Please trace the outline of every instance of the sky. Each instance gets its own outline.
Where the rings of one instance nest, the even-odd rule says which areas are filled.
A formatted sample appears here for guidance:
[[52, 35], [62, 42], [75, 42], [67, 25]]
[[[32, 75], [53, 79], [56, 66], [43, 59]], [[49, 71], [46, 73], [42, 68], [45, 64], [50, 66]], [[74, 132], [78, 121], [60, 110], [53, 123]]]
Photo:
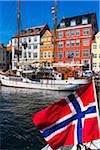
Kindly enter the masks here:
[[[20, 0], [21, 9], [20, 7], [21, 15], [21, 30], [22, 30], [26, 28], [44, 25], [44, 24], [48, 23], [50, 29], [53, 29], [53, 15], [51, 9], [54, 5], [54, 0], [38, 0], [36, 1], [32, 0], [28, 1], [30, 0], [23, 1], [25, 0]], [[59, 23], [63, 16], [64, 17], [68, 18], [71, 17], [81, 15], [88, 13], [91, 13], [96, 12], [98, 25], [99, 30], [100, 32], [100, 1], [98, 0], [78, 0], [80, 1], [73, 0], [67, 1], [69, 0], [56, 0], [57, 4], [57, 23]], [[18, 1], [16, 0], [9, 0], [11, 1], [0, 0], [0, 42], [1, 42], [5, 45], [7, 45], [11, 39], [13, 35], [15, 35], [17, 32], [17, 17], [18, 5]]]

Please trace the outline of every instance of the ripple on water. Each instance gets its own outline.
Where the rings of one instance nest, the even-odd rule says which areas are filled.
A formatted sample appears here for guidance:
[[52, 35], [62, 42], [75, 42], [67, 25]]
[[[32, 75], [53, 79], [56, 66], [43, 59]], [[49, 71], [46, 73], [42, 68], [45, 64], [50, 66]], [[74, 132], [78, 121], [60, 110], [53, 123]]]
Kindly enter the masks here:
[[42, 90], [34, 90], [18, 89], [3, 87], [1, 87], [0, 92], [0, 122], [1, 136], [0, 134], [1, 142], [1, 150], [39, 150], [46, 144], [38, 129], [34, 125], [32, 121], [32, 114], [46, 107], [55, 101], [59, 100], [59, 99], [64, 97], [68, 95], [70, 93], [66, 92], [62, 92]]

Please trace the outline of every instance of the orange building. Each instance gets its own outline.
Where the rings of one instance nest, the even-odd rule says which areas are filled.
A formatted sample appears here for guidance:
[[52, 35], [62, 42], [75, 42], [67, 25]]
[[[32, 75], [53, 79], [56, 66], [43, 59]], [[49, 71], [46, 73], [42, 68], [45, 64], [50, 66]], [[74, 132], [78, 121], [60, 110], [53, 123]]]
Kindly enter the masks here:
[[54, 51], [53, 46], [53, 31], [52, 30], [50, 31], [51, 30], [46, 30], [42, 37], [41, 36], [41, 41], [40, 56], [40, 61], [43, 62], [44, 66], [47, 67], [51, 67], [52, 65], [53, 60], [54, 62], [53, 51]]
[[85, 15], [68, 18], [63, 18], [60, 23], [57, 27], [57, 35], [56, 52], [56, 62], [61, 62], [71, 64], [82, 64], [85, 66], [84, 69], [90, 69], [91, 67], [91, 43], [93, 38], [94, 40], [94, 37], [98, 30], [96, 16], [96, 14], [94, 13], [90, 14], [85, 14]]

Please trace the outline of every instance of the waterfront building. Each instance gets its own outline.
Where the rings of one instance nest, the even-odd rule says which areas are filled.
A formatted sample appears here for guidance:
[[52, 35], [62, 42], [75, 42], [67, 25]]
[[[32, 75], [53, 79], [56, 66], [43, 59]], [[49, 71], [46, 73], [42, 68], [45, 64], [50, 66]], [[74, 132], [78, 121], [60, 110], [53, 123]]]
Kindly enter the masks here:
[[85, 14], [80, 16], [76, 16], [68, 18], [62, 18], [62, 19], [58, 25], [57, 27], [57, 31], [56, 50], [56, 62], [61, 62], [70, 64], [72, 63], [79, 64], [83, 64], [84, 66], [84, 68], [82, 69], [88, 70], [86, 69], [91, 69], [91, 43], [95, 36], [95, 35], [98, 31], [97, 21], [96, 17], [96, 13], [93, 13], [89, 14]]
[[5, 47], [1, 41], [0, 44], [0, 70], [4, 70], [3, 71], [7, 69], [7, 56], [6, 45]]
[[96, 72], [100, 72], [100, 32], [98, 32], [95, 36], [95, 40], [92, 44], [92, 49], [91, 47], [92, 50], [92, 55], [93, 53], [92, 57], [93, 55], [92, 59], [92, 63], [93, 65], [92, 66], [92, 70]]
[[51, 67], [54, 60], [53, 51], [54, 51], [53, 44], [53, 31], [52, 30], [50, 31], [51, 30], [46, 30], [42, 37], [41, 38], [41, 48], [40, 53], [41, 57], [40, 55], [40, 60], [43, 64], [44, 67]]
[[12, 70], [16, 70], [17, 69], [18, 59], [18, 51], [19, 53], [19, 65], [21, 66], [25, 64], [30, 64], [28, 63], [32, 64], [34, 60], [35, 62], [40, 61], [40, 41], [41, 37], [48, 28], [48, 25], [46, 24], [42, 26], [40, 26], [28, 28], [24, 30], [22, 30], [19, 36], [20, 36], [20, 43], [19, 52], [18, 49], [18, 35], [13, 36], [12, 39]]

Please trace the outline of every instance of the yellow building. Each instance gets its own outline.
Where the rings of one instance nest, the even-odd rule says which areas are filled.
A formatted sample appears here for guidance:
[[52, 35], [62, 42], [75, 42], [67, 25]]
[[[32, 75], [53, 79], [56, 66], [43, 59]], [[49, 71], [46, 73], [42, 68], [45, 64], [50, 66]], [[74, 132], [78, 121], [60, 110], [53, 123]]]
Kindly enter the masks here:
[[40, 61], [45, 64], [43, 65], [46, 67], [51, 67], [54, 60], [54, 55], [53, 57], [54, 52], [53, 43], [53, 31], [51, 30], [52, 31], [49, 30], [45, 31], [45, 32], [41, 38], [41, 47], [40, 52], [41, 54]]
[[93, 69], [92, 67], [93, 71], [98, 72], [100, 71], [100, 32], [98, 32], [95, 36], [95, 42], [92, 43], [92, 52], [93, 56], [92, 60], [93, 66], [92, 65]]

